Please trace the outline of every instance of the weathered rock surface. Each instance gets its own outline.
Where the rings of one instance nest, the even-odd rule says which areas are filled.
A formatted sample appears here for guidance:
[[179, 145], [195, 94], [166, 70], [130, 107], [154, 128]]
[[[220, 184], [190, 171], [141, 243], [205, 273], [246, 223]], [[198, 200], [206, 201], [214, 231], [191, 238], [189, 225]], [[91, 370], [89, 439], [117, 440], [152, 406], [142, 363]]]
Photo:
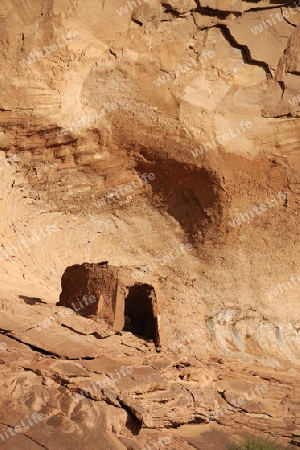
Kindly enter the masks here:
[[[44, 414], [45, 418], [21, 434], [17, 434], [0, 443], [0, 448], [14, 449], [19, 445], [28, 446], [31, 439], [40, 448], [54, 449], [57, 445], [67, 449], [92, 446], [96, 448], [142, 448], [153, 439], [152, 430], [160, 430], [155, 436], [159, 437], [170, 436], [171, 448], [189, 448], [195, 441], [206, 442], [214, 436], [215, 442], [222, 437], [226, 424], [222, 446], [237, 429], [272, 430], [282, 436], [288, 437], [299, 432], [300, 395], [297, 371], [282, 367], [267, 367], [257, 359], [249, 363], [235, 360], [228, 356], [226, 360], [210, 357], [201, 361], [187, 351], [184, 356], [167, 350], [157, 353], [155, 346], [126, 332], [101, 338], [97, 332], [97, 322], [74, 315], [73, 321], [88, 322], [91, 336], [80, 333], [80, 345], [71, 339], [74, 333], [65, 336], [65, 350], [60, 348], [59, 341], [66, 329], [63, 323], [51, 322], [43, 332], [56, 337], [57, 346], [49, 336], [46, 343], [40, 338], [36, 338], [39, 347], [30, 344], [21, 326], [14, 325], [14, 311], [6, 313], [0, 327], [2, 331], [0, 360], [1, 364], [2, 405], [7, 405], [0, 415], [0, 422], [3, 427], [2, 437], [7, 426], [16, 427], [24, 417], [30, 417], [34, 412]], [[49, 306], [40, 304], [25, 307], [32, 322], [49, 317]], [[193, 430], [178, 432], [184, 424], [195, 424]], [[99, 356], [86, 356], [86, 347], [91, 347]], [[52, 315], [61, 308], [52, 305]], [[95, 442], [100, 439], [100, 447], [95, 447]]]
[[[299, 45], [300, 5], [287, 1], [200, 0], [141, 0], [127, 4], [122, 0], [48, 0], [7, 0], [0, 5], [1, 30], [0, 143], [1, 230], [0, 239], [0, 363], [0, 449], [142, 449], [168, 436], [172, 440], [161, 448], [179, 449], [224, 448], [229, 438], [245, 431], [273, 431], [286, 440], [300, 434], [299, 349], [300, 312], [299, 199], [300, 190], [299, 121]], [[115, 334], [108, 320], [84, 318], [57, 304], [61, 277], [68, 266], [107, 261], [114, 267], [122, 267], [126, 287], [137, 282], [154, 287], [159, 303], [159, 346], [122, 329], [122, 323]], [[44, 419], [12, 435], [7, 427], [15, 427], [34, 413], [46, 415]]]

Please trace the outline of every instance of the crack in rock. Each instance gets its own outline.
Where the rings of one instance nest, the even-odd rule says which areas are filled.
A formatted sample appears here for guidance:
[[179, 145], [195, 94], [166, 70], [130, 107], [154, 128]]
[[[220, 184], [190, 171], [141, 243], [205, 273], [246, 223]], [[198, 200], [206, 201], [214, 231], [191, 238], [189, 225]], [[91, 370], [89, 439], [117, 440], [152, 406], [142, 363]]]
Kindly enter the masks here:
[[40, 354], [50, 356], [56, 359], [61, 359], [61, 357], [59, 354], [53, 353], [50, 352], [41, 348], [22, 341], [22, 340], [14, 336], [11, 331], [3, 330], [2, 328], [3, 334], [4, 334], [8, 337], [28, 347], [34, 352], [36, 352]]
[[239, 406], [237, 406], [233, 404], [226, 398], [225, 391], [223, 392], [218, 392], [218, 393], [227, 404], [231, 407], [235, 408], [235, 410], [234, 411], [230, 410], [233, 412], [245, 412], [243, 413], [256, 415], [262, 417], [268, 416], [266, 417], [272, 417], [271, 415], [267, 413], [263, 413], [251, 412]]
[[273, 76], [269, 66], [266, 62], [253, 59], [251, 56], [251, 52], [249, 48], [245, 45], [238, 42], [231, 33], [230, 29], [225, 25], [220, 24], [215, 26], [221, 28], [223, 35], [232, 47], [240, 49], [242, 54], [243, 59], [245, 63], [251, 65], [255, 65], [264, 69], [267, 75], [268, 76], [273, 78]]
[[42, 448], [46, 450], [50, 450], [50, 449], [46, 447], [42, 444], [36, 441], [31, 437], [24, 433], [22, 433], [22, 434], [38, 445]]

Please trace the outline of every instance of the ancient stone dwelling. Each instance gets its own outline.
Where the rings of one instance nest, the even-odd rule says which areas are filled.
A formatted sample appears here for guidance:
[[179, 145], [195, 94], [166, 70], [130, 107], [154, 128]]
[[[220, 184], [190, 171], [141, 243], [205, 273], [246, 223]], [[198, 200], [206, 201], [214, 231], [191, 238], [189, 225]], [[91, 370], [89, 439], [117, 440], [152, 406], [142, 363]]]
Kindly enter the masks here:
[[109, 266], [107, 262], [97, 263], [85, 263], [68, 267], [62, 277], [61, 285], [62, 289], [58, 306], [63, 306], [71, 308], [80, 315], [96, 319], [99, 318], [104, 320], [113, 331], [129, 331], [136, 335], [146, 339], [153, 340], [156, 344], [160, 344], [159, 307], [158, 300], [154, 288], [150, 284], [138, 282], [132, 283], [124, 273], [123, 268]]

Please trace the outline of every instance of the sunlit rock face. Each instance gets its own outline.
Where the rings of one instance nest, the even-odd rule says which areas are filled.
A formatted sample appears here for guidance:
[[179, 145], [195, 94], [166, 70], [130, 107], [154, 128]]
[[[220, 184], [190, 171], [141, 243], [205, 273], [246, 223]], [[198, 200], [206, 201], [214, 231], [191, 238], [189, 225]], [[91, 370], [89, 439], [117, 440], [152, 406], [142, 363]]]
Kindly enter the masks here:
[[[2, 379], [0, 448], [82, 448], [103, 445], [103, 449], [146, 448], [203, 448], [213, 440], [221, 450], [236, 427], [275, 432], [286, 438], [299, 433], [299, 324], [300, 264], [298, 236], [300, 162], [299, 149], [300, 83], [299, 2], [223, 0], [135, 0], [50, 0], [7, 0], [0, 5], [1, 28], [0, 139], [1, 204], [0, 263], [1, 308], [0, 312]], [[159, 300], [159, 311], [154, 312], [156, 328], [161, 331], [159, 346], [136, 326], [126, 326], [125, 311], [118, 310], [118, 326], [113, 330], [114, 317], [109, 321], [82, 316], [58, 305], [61, 278], [67, 267], [101, 261], [124, 271], [124, 292], [128, 293], [134, 285], [153, 286]], [[28, 432], [18, 431], [14, 437], [6, 427], [15, 427], [27, 416], [34, 423]], [[77, 298], [91, 295], [81, 284]], [[33, 420], [32, 413], [44, 414], [45, 418]], [[97, 380], [102, 387], [88, 389]], [[56, 432], [56, 441], [46, 438]]]

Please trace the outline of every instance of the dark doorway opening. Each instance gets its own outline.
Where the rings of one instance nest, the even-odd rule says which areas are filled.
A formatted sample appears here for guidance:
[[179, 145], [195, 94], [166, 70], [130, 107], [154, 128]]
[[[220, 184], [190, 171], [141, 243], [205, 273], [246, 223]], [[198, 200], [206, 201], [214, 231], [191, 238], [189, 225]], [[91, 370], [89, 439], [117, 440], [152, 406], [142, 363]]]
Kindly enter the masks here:
[[124, 331], [128, 331], [140, 337], [157, 342], [157, 319], [154, 314], [153, 304], [156, 299], [155, 292], [152, 286], [147, 284], [137, 283], [135, 285], [129, 288], [128, 294], [125, 300], [125, 318]]

